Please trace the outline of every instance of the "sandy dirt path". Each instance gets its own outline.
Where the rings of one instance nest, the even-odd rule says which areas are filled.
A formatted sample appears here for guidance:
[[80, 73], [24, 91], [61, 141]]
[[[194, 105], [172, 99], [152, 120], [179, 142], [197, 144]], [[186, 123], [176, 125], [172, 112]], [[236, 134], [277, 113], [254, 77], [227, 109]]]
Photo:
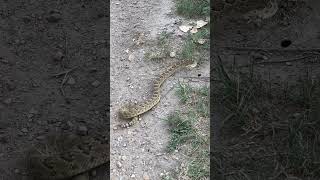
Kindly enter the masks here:
[[169, 139], [168, 128], [166, 124], [162, 119], [166, 118], [168, 114], [175, 110], [179, 109], [178, 99], [174, 94], [174, 86], [178, 81], [183, 80], [187, 76], [196, 76], [200, 72], [209, 77], [209, 69], [207, 65], [205, 70], [197, 68], [192, 73], [185, 71], [179, 72], [164, 83], [162, 91], [162, 100], [155, 108], [142, 116], [142, 120], [133, 127], [126, 129], [116, 129], [115, 126], [121, 122], [126, 122], [118, 120], [117, 111], [121, 105], [129, 100], [137, 101], [141, 101], [150, 95], [151, 85], [154, 79], [167, 64], [144, 60], [144, 54], [147, 48], [147, 45], [136, 46], [134, 41], [135, 35], [143, 33], [146, 41], [155, 41], [156, 37], [164, 30], [176, 33], [179, 31], [178, 27], [175, 23], [180, 19], [173, 14], [174, 3], [170, 0], [157, 1], [153, 0], [134, 1], [128, 0], [115, 0], [111, 2], [111, 35], [110, 39], [111, 55], [111, 114], [110, 131], [111, 157], [110, 161], [111, 175], [111, 179], [161, 179], [160, 175], [162, 175], [178, 166], [179, 154], [166, 154], [165, 149]]

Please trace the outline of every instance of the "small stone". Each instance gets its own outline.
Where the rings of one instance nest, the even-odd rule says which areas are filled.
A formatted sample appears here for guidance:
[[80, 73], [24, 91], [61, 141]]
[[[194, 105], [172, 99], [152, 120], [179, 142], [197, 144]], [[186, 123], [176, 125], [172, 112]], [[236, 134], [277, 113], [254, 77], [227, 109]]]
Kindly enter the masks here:
[[170, 57], [172, 57], [172, 58], [176, 56], [176, 52], [172, 51], [174, 52], [170, 52]]
[[70, 85], [74, 85], [75, 83], [75, 79], [73, 77], [69, 77], [68, 82], [66, 82]]
[[28, 133], [28, 129], [27, 128], [23, 128], [22, 127], [21, 132], [26, 133]]
[[128, 58], [129, 61], [133, 61], [134, 59], [135, 58], [133, 54], [130, 54]]
[[200, 28], [208, 24], [208, 22], [201, 20], [200, 20], [196, 22], [197, 26], [196, 24], [196, 28]]
[[121, 162], [117, 162], [116, 164], [118, 168], [122, 168], [122, 166]]
[[197, 42], [202, 45], [203, 44], [206, 42], [206, 39], [198, 39], [198, 41]]
[[187, 25], [182, 25], [180, 26], [179, 27], [179, 28], [181, 31], [185, 33], [189, 31], [192, 27], [193, 26]]
[[292, 116], [295, 118], [299, 118], [301, 114], [299, 113], [294, 113]]
[[79, 126], [78, 129], [78, 134], [82, 136], [83, 136], [87, 135], [88, 131], [87, 127], [83, 125], [81, 126]]
[[51, 14], [47, 17], [47, 21], [51, 23], [55, 23], [61, 20], [62, 18], [60, 13], [56, 12], [51, 12]]
[[20, 170], [18, 169], [14, 169], [14, 173], [19, 174], [20, 172]]
[[193, 28], [189, 31], [193, 34], [198, 32], [197, 28], [193, 27]]
[[32, 108], [31, 108], [29, 112], [29, 114], [38, 114], [38, 111], [36, 109]]
[[101, 84], [98, 80], [95, 80], [92, 84], [92, 86], [97, 87]]
[[127, 159], [126, 156], [121, 156], [121, 160], [124, 161]]
[[150, 180], [150, 178], [148, 174], [143, 174], [143, 180]]
[[254, 107], [253, 109], [252, 107], [252, 112], [256, 114], [260, 113], [259, 112], [259, 110], [258, 109]]
[[6, 98], [4, 101], [5, 104], [8, 105], [12, 103], [12, 98]]
[[131, 177], [134, 178], [135, 176], [135, 174], [132, 174]]
[[37, 136], [36, 139], [39, 140], [44, 140], [45, 138], [45, 136], [41, 135], [39, 136]]
[[60, 51], [58, 51], [53, 55], [53, 59], [56, 61], [60, 61], [64, 58], [64, 54]]

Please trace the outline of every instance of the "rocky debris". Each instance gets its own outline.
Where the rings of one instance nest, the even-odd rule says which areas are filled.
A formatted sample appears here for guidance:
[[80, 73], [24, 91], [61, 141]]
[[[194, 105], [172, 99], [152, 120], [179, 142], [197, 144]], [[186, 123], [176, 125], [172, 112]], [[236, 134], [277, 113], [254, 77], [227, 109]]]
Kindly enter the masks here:
[[143, 174], [143, 180], [150, 180], [150, 178], [148, 174]]
[[49, 12], [49, 16], [46, 18], [48, 22], [53, 23], [55, 23], [61, 20], [62, 19], [61, 14], [60, 12], [56, 10], [53, 10]]
[[82, 125], [78, 127], [77, 132], [79, 135], [84, 136], [88, 134], [88, 128], [86, 126]]
[[97, 87], [101, 84], [98, 80], [95, 80], [92, 84], [92, 86]]
[[23, 128], [22, 127], [21, 132], [26, 133], [28, 133], [29, 132], [27, 128]]
[[116, 165], [118, 168], [122, 168], [122, 166], [121, 162], [118, 161], [116, 164]]
[[12, 102], [13, 101], [12, 98], [7, 98], [3, 101], [6, 105], [10, 105]]
[[76, 84], [75, 83], [75, 79], [71, 76], [71, 78], [70, 76], [67, 82], [67, 84], [72, 85]]
[[170, 52], [170, 57], [172, 57], [172, 58], [176, 56], [176, 52], [175, 51], [171, 51], [173, 52]]
[[58, 51], [53, 55], [53, 59], [56, 61], [60, 61], [64, 58], [64, 54], [60, 51]]

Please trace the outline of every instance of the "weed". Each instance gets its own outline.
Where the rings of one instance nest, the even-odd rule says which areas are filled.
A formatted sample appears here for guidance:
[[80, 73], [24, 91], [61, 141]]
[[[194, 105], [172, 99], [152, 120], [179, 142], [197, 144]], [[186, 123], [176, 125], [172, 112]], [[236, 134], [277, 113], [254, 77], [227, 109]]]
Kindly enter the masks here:
[[210, 14], [210, 1], [208, 0], [177, 0], [176, 5], [176, 9], [177, 13], [183, 16], [190, 18], [198, 16], [209, 16]]
[[180, 102], [182, 102], [184, 104], [190, 99], [191, 91], [192, 90], [190, 86], [187, 84], [186, 84], [179, 82], [178, 87], [176, 91], [176, 94], [180, 100]]
[[184, 119], [179, 112], [177, 112], [175, 113], [170, 115], [167, 119], [167, 121], [170, 127], [171, 139], [168, 146], [168, 151], [170, 152], [176, 149], [177, 147], [185, 142], [190, 139], [194, 137], [194, 131], [192, 127], [192, 121], [191, 123], [190, 119]]

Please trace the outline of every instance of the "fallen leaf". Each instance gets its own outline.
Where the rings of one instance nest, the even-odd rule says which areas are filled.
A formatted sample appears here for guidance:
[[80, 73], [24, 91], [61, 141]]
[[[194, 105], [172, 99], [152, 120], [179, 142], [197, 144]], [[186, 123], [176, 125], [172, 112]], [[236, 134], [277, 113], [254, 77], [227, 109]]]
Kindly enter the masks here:
[[193, 32], [193, 34], [198, 32], [197, 28], [193, 27], [190, 31], [192, 34]]
[[197, 42], [202, 45], [203, 44], [206, 42], [206, 39], [198, 39], [198, 41]]
[[176, 52], [175, 51], [171, 51], [173, 52], [170, 52], [170, 57], [172, 57], [172, 58], [176, 56]]
[[206, 25], [207, 23], [208, 25], [208, 22], [201, 20], [200, 20], [196, 22], [196, 28], [198, 28], [198, 29]]
[[130, 54], [128, 58], [129, 62], [130, 61], [134, 60], [134, 55], [132, 54]]
[[183, 26], [179, 26], [179, 29], [182, 31], [186, 33], [187, 32], [192, 28], [192, 26], [186, 25], [181, 25]]

